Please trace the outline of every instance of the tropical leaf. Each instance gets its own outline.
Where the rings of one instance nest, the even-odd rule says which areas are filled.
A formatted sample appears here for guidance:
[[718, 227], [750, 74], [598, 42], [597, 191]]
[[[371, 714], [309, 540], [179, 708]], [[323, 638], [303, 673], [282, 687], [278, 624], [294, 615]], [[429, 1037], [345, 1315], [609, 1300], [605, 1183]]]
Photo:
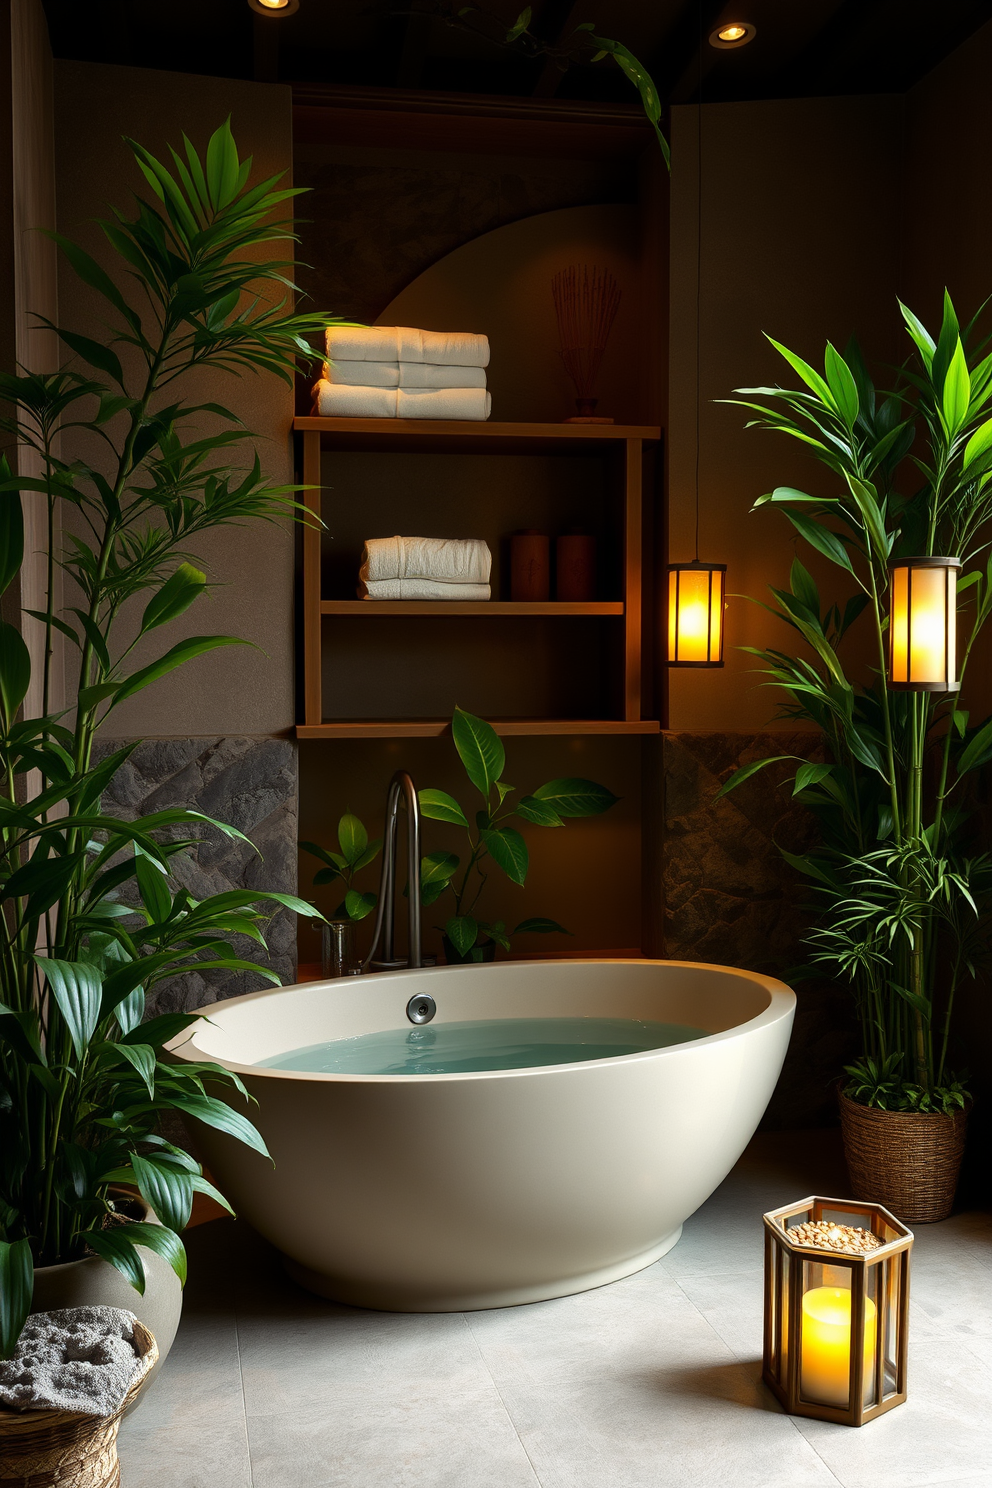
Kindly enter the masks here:
[[522, 835], [512, 827], [504, 827], [485, 829], [481, 831], [481, 838], [493, 859], [514, 883], [522, 886], [525, 882], [529, 864], [528, 848]]
[[66, 1024], [77, 1058], [82, 1060], [88, 1045], [96, 1030], [101, 1014], [102, 988], [100, 976], [96, 968], [90, 965], [38, 956], [34, 958], [47, 979], [48, 985]]
[[341, 853], [349, 867], [356, 868], [368, 845], [368, 834], [364, 825], [358, 817], [351, 813], [346, 812], [340, 819], [338, 826], [338, 840]]
[[33, 1291], [33, 1259], [30, 1241], [25, 1238], [11, 1242], [0, 1240], [0, 1359], [10, 1359], [14, 1353], [23, 1324], [30, 1311]]
[[452, 734], [456, 749], [471, 782], [486, 797], [502, 774], [505, 761], [505, 752], [501, 741], [492, 726], [480, 718], [456, 707], [452, 720]]
[[162, 1224], [177, 1232], [185, 1228], [189, 1221], [192, 1209], [193, 1187], [189, 1172], [172, 1167], [152, 1156], [146, 1157], [134, 1152], [130, 1157], [135, 1179], [142, 1197]]
[[418, 791], [419, 804], [424, 817], [449, 823], [469, 829], [469, 823], [464, 811], [453, 797], [440, 790], [430, 788]]
[[607, 788], [595, 782], [575, 777], [565, 777], [548, 782], [535, 790], [533, 796], [540, 801], [549, 804], [560, 817], [576, 818], [598, 815], [610, 808], [620, 799]]
[[450, 941], [461, 956], [466, 956], [475, 944], [478, 934], [478, 925], [475, 919], [467, 915], [451, 917], [445, 925], [445, 933]]

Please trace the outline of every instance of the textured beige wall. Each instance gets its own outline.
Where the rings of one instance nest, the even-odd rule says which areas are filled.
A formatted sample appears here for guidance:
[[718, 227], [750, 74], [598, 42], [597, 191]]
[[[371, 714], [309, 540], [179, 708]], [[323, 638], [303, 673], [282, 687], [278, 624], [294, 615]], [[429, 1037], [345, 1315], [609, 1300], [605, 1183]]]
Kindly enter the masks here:
[[[754, 499], [779, 484], [821, 490], [826, 473], [783, 436], [745, 428], [746, 412], [714, 403], [738, 387], [796, 380], [762, 335], [766, 332], [820, 366], [827, 338], [841, 348], [854, 330], [876, 364], [893, 359], [899, 342], [895, 295], [900, 254], [898, 177], [883, 163], [898, 156], [903, 100], [895, 96], [723, 104], [704, 107], [700, 335], [700, 557], [728, 564], [727, 593], [766, 599], [768, 583], [784, 584], [794, 552], [788, 522], [777, 513], [748, 514]], [[697, 201], [697, 110], [681, 106], [673, 110], [669, 444], [670, 480], [669, 561], [693, 558], [693, 507]], [[669, 726], [676, 731], [767, 728], [776, 704], [752, 672], [755, 662], [739, 646], [782, 644], [784, 629], [756, 606], [731, 597], [726, 622], [726, 667], [718, 671], [670, 671]], [[801, 543], [801, 558], [827, 590], [838, 572]]]
[[[256, 179], [292, 168], [290, 91], [287, 87], [89, 63], [58, 61], [55, 74], [58, 216], [60, 230], [83, 244], [109, 267], [115, 261], [94, 221], [111, 204], [128, 210], [132, 191], [144, 185], [121, 138], [130, 135], [161, 157], [187, 133], [202, 153], [211, 132], [229, 113], [241, 155], [253, 154]], [[168, 629], [168, 645], [188, 634], [229, 633], [253, 642], [255, 648], [229, 648], [198, 659], [128, 701], [113, 715], [113, 732], [122, 735], [219, 735], [268, 733], [285, 729], [294, 722], [293, 627], [293, 533], [288, 527], [257, 524], [220, 530], [198, 540], [194, 557], [218, 588]], [[280, 483], [292, 480], [290, 428], [294, 392], [275, 377], [246, 375], [240, 378], [212, 372], [197, 376], [195, 395], [230, 406], [254, 434], [235, 457], [248, 466], [256, 448], [267, 476]], [[99, 336], [100, 300], [65, 270], [60, 277], [60, 312], [66, 325]], [[165, 649], [158, 632], [134, 654], [137, 666], [147, 662]], [[285, 244], [268, 248], [268, 256], [285, 256]]]

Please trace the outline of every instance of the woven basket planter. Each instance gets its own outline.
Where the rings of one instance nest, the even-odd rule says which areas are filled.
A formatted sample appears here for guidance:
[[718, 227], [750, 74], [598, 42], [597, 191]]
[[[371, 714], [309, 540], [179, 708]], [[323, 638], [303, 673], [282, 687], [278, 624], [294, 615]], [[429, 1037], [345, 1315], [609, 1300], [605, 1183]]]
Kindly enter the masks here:
[[18, 1488], [118, 1488], [121, 1479], [116, 1440], [123, 1413], [134, 1403], [159, 1355], [153, 1335], [138, 1321], [134, 1328], [135, 1342], [143, 1350], [138, 1373], [119, 1409], [110, 1417], [50, 1409], [15, 1411], [0, 1409], [0, 1484], [16, 1484]]
[[965, 1109], [953, 1115], [888, 1111], [860, 1104], [838, 1090], [842, 1134], [853, 1197], [882, 1204], [906, 1223], [936, 1222], [947, 1218], [951, 1213], [964, 1151], [968, 1113]]

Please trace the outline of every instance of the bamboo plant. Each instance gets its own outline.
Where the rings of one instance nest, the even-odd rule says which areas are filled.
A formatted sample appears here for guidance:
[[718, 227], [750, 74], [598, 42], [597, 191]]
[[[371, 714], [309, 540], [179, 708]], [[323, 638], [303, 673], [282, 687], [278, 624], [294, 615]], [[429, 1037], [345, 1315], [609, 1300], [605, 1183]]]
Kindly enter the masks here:
[[[122, 821], [101, 810], [101, 797], [137, 743], [95, 759], [94, 736], [122, 702], [196, 656], [238, 642], [228, 635], [196, 635], [166, 646], [151, 663], [133, 666], [134, 637], [154, 637], [206, 593], [210, 583], [186, 552], [205, 531], [248, 521], [282, 522], [298, 514], [297, 489], [267, 481], [238, 418], [219, 404], [183, 400], [184, 377], [196, 368], [273, 373], [292, 385], [295, 360], [327, 318], [293, 312], [291, 262], [262, 256], [270, 243], [294, 239], [281, 210], [296, 193], [273, 178], [253, 184], [226, 123], [211, 136], [203, 161], [188, 140], [169, 168], [134, 141], [126, 142], [149, 191], [100, 225], [117, 264], [109, 271], [70, 240], [56, 238], [69, 268], [99, 295], [108, 326], [101, 340], [53, 326], [76, 364], [52, 373], [0, 377], [6, 434], [34, 452], [40, 475], [26, 479], [4, 467], [0, 481], [0, 592], [13, 585], [25, 555], [21, 501], [40, 504], [47, 523], [47, 603], [23, 619], [43, 633], [42, 715], [23, 716], [33, 665], [19, 626], [0, 625], [0, 1356], [10, 1356], [31, 1303], [33, 1268], [97, 1253], [144, 1290], [139, 1243], [165, 1256], [183, 1280], [186, 1262], [180, 1238], [196, 1191], [221, 1198], [190, 1156], [155, 1130], [160, 1112], [174, 1110], [220, 1128], [264, 1153], [263, 1141], [245, 1115], [210, 1092], [219, 1087], [244, 1092], [237, 1077], [212, 1065], [169, 1064], [162, 1047], [195, 1019], [170, 1012], [143, 1022], [148, 990], [186, 970], [244, 969], [279, 984], [268, 968], [238, 954], [232, 936], [262, 947], [265, 902], [311, 914], [311, 908], [293, 895], [234, 890], [196, 901], [172, 872], [206, 826], [240, 839], [241, 833], [194, 810], [172, 809]], [[120, 1223], [110, 1186], [134, 1185], [162, 1224]], [[53, 707], [53, 652], [58, 639], [76, 676], [67, 710]], [[59, 440], [78, 439], [86, 431], [91, 460], [62, 458]], [[57, 606], [58, 569], [72, 601]]]
[[[856, 342], [841, 355], [828, 343], [822, 375], [793, 352], [772, 341], [804, 386], [740, 389], [734, 402], [756, 414], [751, 424], [789, 435], [831, 472], [833, 491], [826, 497], [780, 486], [755, 503], [781, 509], [801, 539], [838, 568], [852, 590], [845, 603], [824, 605], [812, 577], [797, 557], [788, 589], [773, 589], [770, 609], [792, 632], [794, 650], [751, 648], [771, 685], [786, 694], [780, 716], [821, 731], [826, 757], [821, 761], [796, 760], [792, 792], [820, 821], [822, 844], [804, 855], [783, 854], [812, 884], [819, 914], [808, 940], [812, 968], [830, 968], [850, 980], [860, 1016], [862, 1055], [848, 1070], [847, 1093], [863, 1103], [889, 1109], [951, 1112], [966, 1105], [967, 1091], [951, 1065], [954, 1006], [963, 978], [972, 977], [986, 952], [992, 898], [992, 861], [978, 847], [972, 783], [976, 772], [992, 759], [992, 719], [972, 720], [960, 697], [975, 643], [992, 610], [989, 518], [992, 514], [992, 358], [971, 325], [962, 332], [948, 295], [936, 339], [906, 305], [899, 305], [913, 351], [892, 393], [878, 395]], [[960, 557], [959, 628], [965, 631], [956, 691], [946, 693], [893, 691], [886, 673], [890, 561], [907, 556]], [[868, 629], [869, 669], [861, 676], [848, 660], [851, 628]], [[721, 789], [724, 794], [773, 761], [765, 758], [738, 770]]]

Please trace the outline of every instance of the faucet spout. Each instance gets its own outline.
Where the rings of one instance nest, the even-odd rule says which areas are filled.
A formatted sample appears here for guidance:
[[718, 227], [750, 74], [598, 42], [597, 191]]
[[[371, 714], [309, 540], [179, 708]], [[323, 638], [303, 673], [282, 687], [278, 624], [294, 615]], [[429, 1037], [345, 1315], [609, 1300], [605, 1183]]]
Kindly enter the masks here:
[[[389, 787], [384, 825], [380, 887], [371, 947], [363, 966], [380, 970], [418, 968], [422, 965], [420, 811], [416, 787], [409, 773], [401, 770], [394, 774]], [[395, 957], [396, 870], [398, 818], [401, 799], [405, 805], [407, 816], [408, 897], [408, 955], [407, 959]], [[381, 940], [381, 955], [375, 956]]]

